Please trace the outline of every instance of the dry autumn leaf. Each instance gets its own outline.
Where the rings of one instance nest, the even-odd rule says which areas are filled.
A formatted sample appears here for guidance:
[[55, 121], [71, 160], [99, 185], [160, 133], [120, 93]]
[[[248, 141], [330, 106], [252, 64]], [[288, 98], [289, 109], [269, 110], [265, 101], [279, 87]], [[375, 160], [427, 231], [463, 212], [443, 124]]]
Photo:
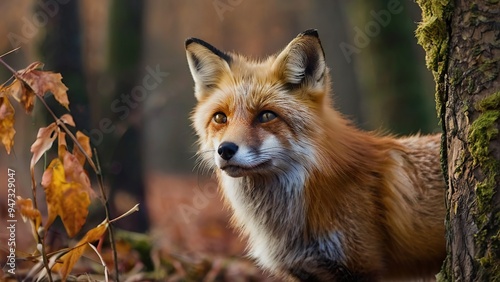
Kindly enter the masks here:
[[24, 69], [18, 71], [17, 73], [20, 75], [25, 75], [25, 74], [33, 71], [34, 70], [38, 69], [42, 69], [44, 65], [43, 63], [39, 62], [34, 62], [29, 65], [29, 66]]
[[10, 96], [17, 100], [24, 108], [27, 114], [30, 114], [32, 111], [34, 106], [35, 96], [33, 90], [21, 81], [15, 78], [12, 83], [6, 87], [1, 89], [6, 95]]
[[63, 115], [58, 119], [64, 123], [74, 127], [76, 126], [72, 116], [69, 114], [65, 114]]
[[90, 181], [88, 176], [82, 165], [76, 156], [72, 154], [67, 151], [66, 136], [65, 132], [60, 131], [59, 136], [58, 155], [60, 160], [62, 160], [63, 165], [67, 183], [71, 183], [73, 182], [79, 184], [82, 189], [88, 192], [90, 196], [94, 197], [95, 195], [93, 190], [92, 190]]
[[14, 109], [11, 104], [9, 100], [6, 96], [2, 95], [0, 98], [0, 138], [2, 142], [5, 147], [8, 154], [10, 154], [11, 148], [13, 147], [14, 143], [13, 139], [15, 134], [14, 123]]
[[80, 182], [70, 181], [68, 183], [63, 164], [58, 157], [52, 161], [42, 177], [42, 185], [45, 190], [48, 212], [48, 217], [46, 227], [47, 230], [57, 216], [60, 216], [67, 233], [69, 237], [74, 237], [85, 223], [88, 212], [88, 207], [90, 203], [89, 191]]
[[58, 155], [60, 160], [63, 160], [64, 156], [65, 156], [67, 151], [66, 134], [64, 131], [60, 131], [58, 135]]
[[42, 97], [48, 92], [52, 93], [57, 101], [67, 109], [69, 110], [69, 101], [67, 96], [67, 92], [68, 88], [61, 82], [62, 78], [61, 74], [48, 71], [44, 71], [40, 70], [43, 66], [43, 64], [39, 62], [35, 62], [30, 65], [25, 69], [21, 70], [17, 72], [16, 77], [21, 79], [28, 84], [35, 93], [36, 94]]
[[30, 169], [32, 172], [34, 167], [44, 153], [51, 148], [54, 141], [57, 136], [55, 133], [58, 128], [57, 123], [52, 123], [46, 127], [40, 128], [37, 135], [37, 138], [31, 147], [31, 151], [33, 154], [30, 164]]
[[71, 271], [74, 265], [79, 259], [82, 255], [89, 244], [100, 239], [104, 234], [108, 227], [107, 221], [104, 221], [96, 227], [88, 231], [82, 239], [78, 242], [74, 248], [60, 258], [59, 261], [62, 261], [62, 264], [58, 264], [53, 267], [53, 271], [59, 271], [62, 279], [64, 281]]
[[19, 210], [24, 221], [29, 220], [30, 220], [31, 223], [33, 228], [33, 232], [35, 235], [37, 231], [41, 224], [42, 218], [41, 219], [41, 214], [39, 210], [33, 207], [33, 203], [31, 199], [25, 199], [19, 196], [17, 198], [16, 204]]
[[[55, 131], [59, 129], [56, 122], [55, 122], [43, 128], [40, 128], [38, 133], [37, 138], [31, 147], [31, 151], [33, 154], [31, 161], [30, 166], [32, 172], [34, 167], [44, 153], [52, 147], [53, 142], [58, 135], [55, 134]], [[63, 122], [72, 126], [75, 126], [72, 116], [68, 114], [63, 115], [60, 119]], [[61, 138], [59, 138], [59, 142], [61, 142]]]
[[66, 181], [69, 183], [77, 183], [82, 190], [87, 192], [89, 196], [94, 197], [95, 195], [93, 189], [91, 188], [91, 184], [88, 176], [86, 172], [83, 168], [78, 159], [71, 153], [67, 152], [64, 156], [63, 161], [63, 165], [66, 177]]
[[79, 147], [75, 145], [73, 148], [73, 155], [77, 158], [79, 162], [82, 166], [85, 164], [86, 158], [85, 153], [87, 156], [92, 157], [92, 153], [90, 145], [90, 138], [81, 132], [79, 130], [76, 134], [76, 137], [78, 142], [84, 150], [85, 154], [82, 152]]

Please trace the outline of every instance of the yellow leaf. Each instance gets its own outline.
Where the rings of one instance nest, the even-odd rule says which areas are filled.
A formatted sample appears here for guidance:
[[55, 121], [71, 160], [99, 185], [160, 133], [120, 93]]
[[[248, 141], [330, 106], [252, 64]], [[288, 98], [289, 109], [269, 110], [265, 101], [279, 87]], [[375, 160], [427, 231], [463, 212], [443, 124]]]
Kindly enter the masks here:
[[88, 231], [85, 236], [84, 236], [80, 242], [86, 242], [90, 243], [98, 240], [102, 237], [104, 233], [107, 229], [108, 228], [108, 224], [107, 221], [104, 221], [96, 227]]
[[1, 94], [0, 99], [0, 137], [1, 141], [5, 147], [8, 154], [10, 154], [11, 149], [14, 144], [14, 137], [15, 133], [14, 124], [14, 109], [11, 104], [7, 97]]
[[[58, 215], [60, 216], [67, 233], [69, 237], [74, 237], [85, 223], [88, 213], [88, 207], [90, 204], [89, 192], [81, 183], [72, 181], [68, 182], [65, 173], [64, 166], [60, 159], [57, 158], [52, 161], [42, 177], [42, 185], [45, 189], [48, 212], [48, 218], [45, 228], [48, 229]], [[68, 152], [66, 155], [70, 155]]]
[[72, 182], [65, 187], [67, 188], [63, 193], [62, 206], [61, 204], [62, 212], [60, 215], [69, 237], [73, 237], [80, 231], [81, 227], [85, 224], [88, 213], [88, 207], [90, 204], [90, 200], [89, 193], [83, 189], [79, 183]]
[[31, 151], [33, 154], [30, 164], [30, 168], [32, 172], [35, 165], [44, 153], [52, 147], [53, 142], [57, 136], [54, 132], [59, 129], [56, 123], [52, 123], [46, 127], [40, 128], [37, 135], [37, 138], [31, 147]]
[[44, 71], [40, 70], [43, 66], [43, 64], [38, 62], [33, 63], [25, 69], [18, 71], [16, 76], [26, 82], [36, 94], [42, 97], [44, 96], [46, 92], [51, 92], [59, 103], [69, 110], [69, 101], [67, 96], [67, 92], [68, 88], [61, 82], [62, 78], [61, 74], [48, 71]]
[[53, 267], [53, 271], [59, 271], [61, 275], [63, 282], [70, 273], [73, 267], [82, 255], [89, 244], [100, 239], [104, 234], [108, 227], [108, 223], [105, 221], [96, 227], [88, 231], [82, 239], [78, 242], [74, 248], [64, 255], [58, 260], [62, 262], [62, 264], [58, 264]]
[[[90, 145], [90, 139], [86, 135], [79, 131], [76, 133], [76, 137], [78, 141], [78, 142], [84, 150], [86, 154], [90, 157], [92, 157], [92, 153]], [[79, 162], [82, 166], [85, 164], [86, 158], [84, 153], [80, 150], [78, 146], [75, 145], [73, 148], [73, 155], [77, 158]]]
[[65, 182], [64, 172], [62, 164], [59, 159], [54, 159], [50, 164], [43, 174], [41, 184], [44, 188], [46, 192], [46, 198], [48, 209], [48, 217], [47, 222], [45, 227], [47, 230], [60, 212], [59, 200], [62, 196], [62, 189], [60, 188]]

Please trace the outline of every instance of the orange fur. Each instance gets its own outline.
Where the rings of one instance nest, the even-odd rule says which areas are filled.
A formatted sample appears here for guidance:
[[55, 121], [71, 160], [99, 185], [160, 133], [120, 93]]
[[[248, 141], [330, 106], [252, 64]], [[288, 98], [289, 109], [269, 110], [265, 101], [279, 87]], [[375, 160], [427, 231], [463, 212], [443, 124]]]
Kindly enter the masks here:
[[438, 271], [445, 254], [444, 227], [444, 186], [439, 163], [439, 136], [416, 136], [400, 139], [358, 130], [332, 108], [329, 73], [317, 32], [310, 30], [299, 35], [280, 53], [257, 63], [239, 55], [221, 52], [199, 38], [186, 40], [188, 62], [195, 81], [195, 95], [198, 101], [192, 117], [194, 127], [199, 137], [201, 161], [216, 171], [222, 191], [228, 204], [234, 210], [233, 223], [249, 240], [250, 253], [262, 267], [285, 278], [312, 281], [335, 281], [395, 279], [411, 277], [428, 277]]

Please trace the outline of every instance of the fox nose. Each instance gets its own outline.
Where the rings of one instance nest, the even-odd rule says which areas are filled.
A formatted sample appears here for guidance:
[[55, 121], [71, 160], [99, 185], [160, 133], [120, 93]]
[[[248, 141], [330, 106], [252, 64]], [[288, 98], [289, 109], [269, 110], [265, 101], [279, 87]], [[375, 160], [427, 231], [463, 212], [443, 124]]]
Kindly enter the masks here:
[[230, 160], [236, 153], [238, 149], [238, 147], [235, 143], [231, 142], [224, 142], [220, 144], [217, 151], [221, 158], [227, 161], [228, 160]]

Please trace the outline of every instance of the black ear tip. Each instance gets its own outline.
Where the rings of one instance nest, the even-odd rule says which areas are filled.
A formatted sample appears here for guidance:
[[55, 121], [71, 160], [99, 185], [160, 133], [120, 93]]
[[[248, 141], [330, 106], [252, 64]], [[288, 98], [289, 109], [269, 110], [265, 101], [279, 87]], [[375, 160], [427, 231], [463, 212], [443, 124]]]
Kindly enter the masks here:
[[196, 38], [187, 38], [185, 42], [185, 48], [187, 49], [190, 44], [195, 43], [200, 45], [206, 48], [216, 55], [223, 59], [228, 63], [230, 63], [232, 59], [231, 59], [230, 55], [227, 54], [219, 50], [208, 43], [200, 39]]
[[299, 34], [299, 36], [313, 36], [317, 38], [319, 38], [319, 35], [317, 29], [309, 29]]
[[188, 47], [191, 43], [196, 42], [202, 41], [200, 39], [194, 38], [192, 37], [185, 40], [185, 47]]

